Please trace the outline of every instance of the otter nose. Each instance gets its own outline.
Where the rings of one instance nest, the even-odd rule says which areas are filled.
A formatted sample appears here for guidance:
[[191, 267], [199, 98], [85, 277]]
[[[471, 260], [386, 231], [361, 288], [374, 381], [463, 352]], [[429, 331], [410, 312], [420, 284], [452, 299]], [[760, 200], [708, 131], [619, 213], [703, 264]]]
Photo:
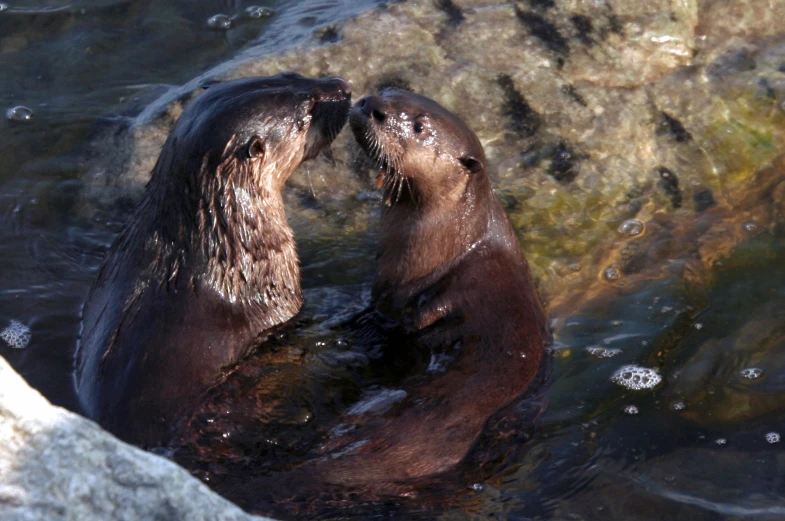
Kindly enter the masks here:
[[386, 118], [386, 113], [383, 100], [377, 96], [366, 96], [359, 101], [359, 107], [365, 115], [376, 120], [380, 123], [384, 122]]

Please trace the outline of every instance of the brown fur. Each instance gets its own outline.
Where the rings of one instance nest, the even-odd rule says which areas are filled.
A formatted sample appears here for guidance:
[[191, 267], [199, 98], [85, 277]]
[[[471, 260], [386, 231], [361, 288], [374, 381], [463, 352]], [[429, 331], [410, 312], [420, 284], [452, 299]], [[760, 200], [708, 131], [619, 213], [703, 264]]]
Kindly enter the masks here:
[[[431, 362], [427, 369], [413, 370], [392, 388], [407, 394], [384, 413], [345, 414], [316, 457], [290, 472], [246, 481], [218, 483], [218, 490], [246, 508], [270, 514], [270, 509], [260, 505], [262, 494], [271, 494], [277, 506], [271, 513], [285, 516], [298, 508], [292, 500], [308, 498], [298, 513], [323, 501], [346, 506], [345, 492], [366, 500], [392, 495], [411, 496], [435, 480], [444, 483], [456, 476], [462, 462], [475, 469], [485, 463], [473, 460], [488, 455], [487, 447], [479, 447], [481, 435], [532, 422], [541, 409], [536, 406], [519, 410], [516, 406], [535, 381], [542, 364], [548, 332], [545, 315], [514, 232], [490, 184], [484, 165], [486, 159], [477, 137], [460, 119], [429, 99], [396, 89], [362, 99], [350, 113], [350, 124], [361, 146], [380, 163], [385, 189], [380, 238], [377, 251], [377, 269], [372, 292], [373, 310], [361, 321], [379, 322], [388, 334], [387, 348], [404, 356], [415, 352]], [[516, 417], [523, 410], [536, 410], [530, 417]], [[512, 444], [527, 437], [512, 435]], [[418, 122], [424, 124], [420, 133], [414, 131]]]
[[314, 156], [333, 139], [345, 122], [349, 101], [348, 85], [341, 79], [312, 80], [291, 73], [272, 77], [237, 80], [213, 86], [187, 106], [165, 144], [138, 209], [110, 249], [85, 304], [83, 314], [83, 330], [77, 352], [75, 377], [78, 394], [87, 415], [122, 439], [148, 446], [166, 442], [178, 420], [194, 407], [200, 396], [223, 378], [225, 370], [247, 355], [272, 329], [293, 317], [302, 305], [299, 268], [293, 235], [287, 222], [281, 192], [287, 179], [302, 161]]

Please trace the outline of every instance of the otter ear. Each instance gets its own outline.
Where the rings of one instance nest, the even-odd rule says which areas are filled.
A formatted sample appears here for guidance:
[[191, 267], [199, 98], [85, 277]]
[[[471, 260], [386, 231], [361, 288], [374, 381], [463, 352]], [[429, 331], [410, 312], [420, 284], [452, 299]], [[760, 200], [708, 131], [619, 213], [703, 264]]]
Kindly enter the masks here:
[[253, 159], [262, 157], [264, 155], [265, 147], [264, 141], [258, 135], [254, 135], [249, 141], [247, 147], [247, 154], [249, 158]]
[[474, 174], [479, 173], [483, 169], [483, 165], [481, 161], [476, 158], [472, 156], [462, 156], [460, 159], [461, 164], [471, 173]]

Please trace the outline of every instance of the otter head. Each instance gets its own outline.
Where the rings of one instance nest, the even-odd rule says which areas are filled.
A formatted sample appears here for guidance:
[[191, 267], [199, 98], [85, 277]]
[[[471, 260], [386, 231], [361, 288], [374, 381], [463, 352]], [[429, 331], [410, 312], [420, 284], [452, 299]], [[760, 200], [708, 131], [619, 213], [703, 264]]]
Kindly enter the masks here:
[[378, 162], [381, 168], [377, 185], [384, 185], [387, 204], [408, 198], [424, 204], [430, 202], [438, 204], [446, 199], [456, 200], [463, 194], [474, 177], [483, 176], [485, 159], [484, 151], [477, 137], [462, 120], [434, 101], [407, 91], [392, 88], [382, 91], [379, 95], [363, 97], [353, 108], [350, 114], [350, 124], [357, 140], [367, 154]]
[[142, 204], [156, 228], [155, 243], [170, 248], [159, 258], [169, 266], [158, 271], [180, 273], [183, 265], [205, 275], [210, 285], [228, 300], [259, 301], [265, 308], [286, 305], [281, 317], [296, 312], [300, 304], [298, 263], [292, 233], [286, 218], [282, 196], [284, 184], [301, 162], [315, 156], [335, 138], [347, 119], [351, 95], [349, 85], [341, 78], [308, 79], [292, 72], [271, 77], [237, 79], [213, 85], [190, 102], [178, 120], [159, 157], [146, 197], [152, 204]]
[[[178, 120], [164, 148], [174, 148], [176, 160], [187, 164], [174, 164], [168, 169], [176, 176], [178, 170], [187, 177], [220, 177], [211, 181], [222, 184], [221, 173], [231, 175], [238, 170], [245, 170], [252, 184], [280, 191], [284, 183], [302, 161], [315, 157], [321, 149], [332, 141], [346, 122], [351, 93], [349, 86], [342, 78], [309, 79], [294, 73], [285, 73], [270, 77], [240, 79], [214, 85], [198, 96], [188, 105]], [[210, 179], [200, 179], [209, 184]]]

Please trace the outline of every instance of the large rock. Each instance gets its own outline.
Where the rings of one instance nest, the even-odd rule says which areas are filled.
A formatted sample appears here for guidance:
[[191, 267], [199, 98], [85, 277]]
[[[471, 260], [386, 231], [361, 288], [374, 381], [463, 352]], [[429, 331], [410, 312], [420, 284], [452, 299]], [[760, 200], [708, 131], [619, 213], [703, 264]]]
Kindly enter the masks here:
[[[552, 311], [563, 316], [582, 301], [591, 300], [600, 293], [628, 291], [635, 282], [663, 276], [705, 277], [706, 269], [748, 236], [743, 225], [753, 220], [761, 227], [774, 225], [781, 198], [781, 157], [785, 150], [785, 33], [776, 21], [785, 16], [785, 2], [669, 0], [537, 1], [480, 0], [474, 1], [401, 2], [361, 15], [315, 36], [312, 41], [279, 54], [260, 56], [251, 48], [233, 64], [224, 64], [150, 104], [125, 133], [95, 145], [105, 156], [89, 163], [88, 185], [135, 198], [144, 185], [165, 136], [187, 100], [209, 81], [294, 70], [310, 76], [341, 75], [350, 80], [358, 97], [386, 86], [402, 86], [434, 98], [469, 122], [485, 146], [494, 185], [502, 197]], [[360, 154], [346, 131], [336, 140], [331, 157], [310, 164], [291, 179], [288, 212], [299, 243], [317, 237], [366, 235], [379, 205], [369, 195], [373, 168]]]
[[0, 521], [117, 520], [227, 520], [246, 521], [267, 519], [250, 515], [214, 493], [184, 470], [166, 459], [138, 449], [119, 441], [90, 421], [51, 404], [31, 387], [0, 356]]

